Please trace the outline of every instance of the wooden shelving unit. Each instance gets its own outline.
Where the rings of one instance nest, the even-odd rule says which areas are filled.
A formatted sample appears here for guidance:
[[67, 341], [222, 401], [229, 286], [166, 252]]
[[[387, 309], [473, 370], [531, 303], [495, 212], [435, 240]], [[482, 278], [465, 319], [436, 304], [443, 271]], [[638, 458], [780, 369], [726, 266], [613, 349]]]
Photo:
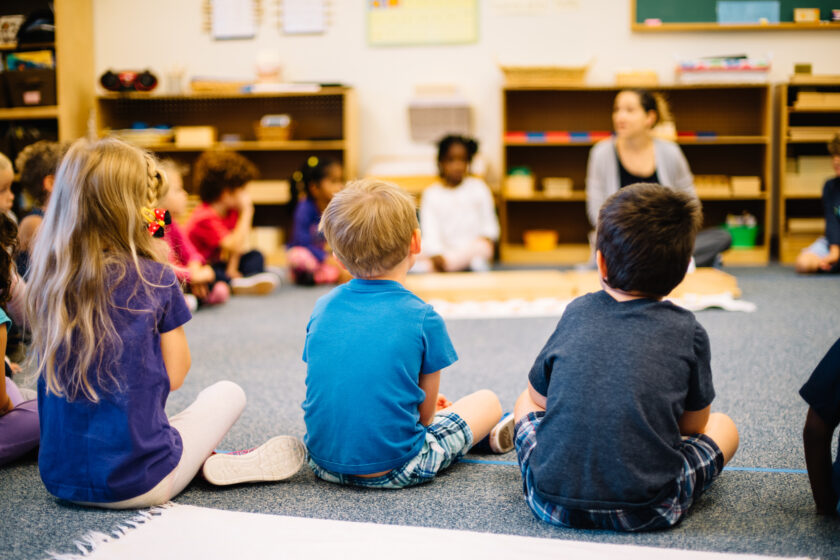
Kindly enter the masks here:
[[[55, 43], [31, 44], [26, 46], [25, 50], [55, 49], [57, 105], [0, 108], [0, 132], [20, 121], [26, 121], [26, 125], [33, 125], [32, 121], [38, 121], [37, 126], [52, 130], [57, 129], [57, 136], [60, 141], [69, 142], [85, 135], [93, 104], [94, 65], [93, 28], [93, 13], [92, 0], [54, 0], [53, 4], [55, 16]], [[4, 54], [18, 50], [18, 44], [0, 44], [0, 53]], [[32, 10], [39, 7], [38, 3], [32, 2], [26, 6]], [[10, 8], [0, 7], [0, 15], [5, 15]]]
[[[315, 91], [268, 94], [209, 94], [205, 93], [185, 95], [127, 94], [105, 94], [96, 99], [97, 134], [104, 136], [115, 130], [132, 128], [137, 122], [149, 127], [162, 126], [213, 126], [217, 130], [219, 141], [209, 146], [179, 146], [173, 142], [141, 145], [163, 157], [170, 158], [190, 166], [201, 152], [209, 148], [231, 149], [242, 153], [258, 166], [262, 180], [272, 181], [277, 189], [286, 188], [282, 182], [289, 179], [309, 156], [328, 157], [342, 162], [346, 178], [351, 179], [357, 177], [357, 115], [354, 89], [343, 87], [325, 87]], [[289, 114], [293, 123], [291, 139], [283, 141], [257, 140], [255, 128], [261, 117], [268, 114]], [[288, 228], [291, 218], [289, 205], [268, 204], [258, 206], [254, 225]], [[268, 199], [283, 200], [282, 193], [261, 192]], [[184, 181], [188, 191], [193, 185], [189, 174]], [[236, 141], [225, 141], [224, 136], [235, 135]]]
[[[573, 264], [586, 261], [589, 256], [588, 236], [591, 229], [585, 210], [585, 178], [589, 152], [595, 141], [575, 133], [570, 140], [546, 141], [540, 136], [553, 137], [554, 133], [592, 132], [599, 137], [612, 130], [611, 111], [614, 98], [621, 88], [613, 86], [595, 87], [508, 87], [503, 90], [503, 170], [526, 166], [533, 174], [537, 191], [533, 196], [506, 196], [504, 188], [499, 199], [502, 234], [500, 250], [502, 262], [522, 264]], [[692, 84], [657, 87], [669, 102], [679, 132], [694, 131], [698, 136], [682, 136], [677, 140], [688, 160], [694, 175], [755, 176], [761, 179], [761, 192], [751, 195], [699, 195], [703, 203], [706, 228], [724, 224], [727, 214], [749, 212], [756, 216], [761, 231], [755, 248], [731, 250], [723, 256], [726, 264], [763, 264], [769, 261], [771, 149], [771, 118], [770, 89], [768, 85]], [[530, 229], [551, 229], [558, 232], [559, 244], [556, 250], [541, 252], [527, 250], [523, 243], [523, 232]], [[542, 180], [547, 177], [569, 177], [573, 183], [573, 193], [567, 197], [546, 197], [541, 191]], [[532, 134], [523, 139], [522, 132]]]
[[[823, 208], [821, 198], [824, 181], [833, 175], [827, 145], [834, 133], [840, 133], [840, 103], [815, 105], [807, 102], [802, 94], [826, 93], [840, 97], [840, 76], [793, 76], [790, 83], [778, 85], [779, 119], [779, 199], [778, 210], [780, 262], [792, 264], [801, 250], [809, 245], [824, 232]], [[808, 138], [791, 138], [792, 131], [804, 127], [825, 128], [825, 134], [818, 134]], [[814, 223], [814, 229], [793, 227], [794, 221]], [[824, 159], [824, 167], [812, 168]], [[809, 161], [808, 170], [801, 162]]]

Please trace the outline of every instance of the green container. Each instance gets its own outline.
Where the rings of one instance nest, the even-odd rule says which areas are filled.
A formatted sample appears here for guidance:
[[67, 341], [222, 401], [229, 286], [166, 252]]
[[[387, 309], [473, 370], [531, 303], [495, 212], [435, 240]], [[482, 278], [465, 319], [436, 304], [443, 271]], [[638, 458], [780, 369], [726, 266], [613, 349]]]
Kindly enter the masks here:
[[755, 248], [758, 231], [758, 226], [731, 226], [725, 225], [724, 228], [732, 235], [732, 248]]

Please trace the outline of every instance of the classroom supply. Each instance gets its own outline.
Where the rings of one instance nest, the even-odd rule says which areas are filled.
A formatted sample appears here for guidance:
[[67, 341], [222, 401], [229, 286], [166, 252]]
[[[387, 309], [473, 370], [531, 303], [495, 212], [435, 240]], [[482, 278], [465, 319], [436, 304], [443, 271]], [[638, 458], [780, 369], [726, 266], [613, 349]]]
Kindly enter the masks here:
[[581, 66], [501, 66], [507, 87], [538, 86], [579, 85], [584, 83], [585, 76], [589, 68], [589, 63]]
[[715, 57], [683, 60], [677, 65], [675, 74], [678, 82], [685, 83], [762, 83], [767, 81], [771, 67], [770, 61], [765, 58], [752, 59], [742, 56], [734, 57]]
[[825, 219], [822, 217], [816, 217], [812, 218], [788, 218], [787, 223], [787, 231], [792, 234], [812, 234], [812, 236], [817, 236], [823, 234], [825, 230]]
[[731, 196], [732, 192], [729, 177], [725, 175], [695, 175], [694, 178], [695, 191], [699, 197], [716, 197], [720, 196], [725, 197]]
[[52, 50], [40, 50], [38, 51], [31, 51], [11, 53], [6, 56], [6, 69], [10, 71], [37, 69], [51, 69], [55, 68], [55, 62]]
[[730, 1], [722, 0], [717, 2], [717, 23], [724, 24], [759, 23], [763, 24], [774, 23], [779, 23], [780, 19], [780, 3], [778, 0], [762, 1], [748, 1], [740, 0]]
[[29, 70], [11, 71], [3, 72], [8, 92], [10, 106], [14, 107], [33, 106], [48, 106], [56, 104], [56, 71], [52, 69], [33, 69]]
[[442, 137], [448, 134], [470, 135], [472, 131], [472, 110], [466, 98], [460, 94], [455, 86], [451, 85], [431, 85], [416, 86], [415, 96], [409, 103], [408, 111], [411, 139], [418, 142], [436, 142]]
[[820, 12], [819, 8], [794, 8], [794, 21], [797, 23], [817, 23], [820, 19]]
[[761, 181], [759, 176], [732, 176], [730, 179], [730, 185], [733, 196], [751, 196], [760, 195], [761, 191]]
[[542, 182], [544, 194], [549, 197], [557, 197], [561, 198], [571, 196], [573, 189], [573, 180], [568, 177], [545, 177]]
[[17, 38], [17, 34], [20, 27], [25, 20], [25, 15], [8, 15], [0, 16], [0, 43], [5, 44], [14, 44]]
[[527, 198], [533, 196], [535, 180], [529, 169], [521, 167], [511, 169], [505, 180], [505, 196], [512, 198]]
[[292, 132], [294, 123], [290, 115], [286, 114], [279, 114], [275, 115], [264, 115], [255, 126], [255, 135], [258, 140], [263, 141], [288, 141], [292, 136]]
[[207, 148], [212, 147], [216, 140], [217, 132], [216, 128], [212, 126], [178, 126], [173, 128], [174, 134], [175, 145], [179, 147], [202, 148]]
[[658, 73], [654, 70], [644, 69], [645, 70], [628, 69], [624, 69], [616, 72], [615, 82], [617, 86], [626, 87], [656, 87], [659, 83]]
[[745, 249], [755, 247], [758, 230], [757, 220], [752, 214], [745, 212], [739, 215], [731, 214], [727, 215], [725, 227], [732, 237], [732, 249]]
[[158, 82], [157, 77], [148, 70], [140, 71], [121, 71], [115, 72], [111, 70], [107, 70], [100, 78], [100, 83], [104, 89], [115, 92], [138, 91], [151, 91], [156, 87]]
[[553, 230], [526, 230], [523, 234], [523, 239], [526, 249], [533, 251], [549, 251], [556, 248], [559, 236], [557, 231]]

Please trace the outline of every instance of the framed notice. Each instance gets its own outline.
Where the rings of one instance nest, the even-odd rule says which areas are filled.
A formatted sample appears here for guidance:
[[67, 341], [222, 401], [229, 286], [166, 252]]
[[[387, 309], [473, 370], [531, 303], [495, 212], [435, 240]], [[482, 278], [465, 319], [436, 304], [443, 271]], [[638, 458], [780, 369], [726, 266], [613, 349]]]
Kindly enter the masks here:
[[478, 40], [478, 0], [367, 0], [368, 43], [373, 46], [462, 44], [473, 43]]

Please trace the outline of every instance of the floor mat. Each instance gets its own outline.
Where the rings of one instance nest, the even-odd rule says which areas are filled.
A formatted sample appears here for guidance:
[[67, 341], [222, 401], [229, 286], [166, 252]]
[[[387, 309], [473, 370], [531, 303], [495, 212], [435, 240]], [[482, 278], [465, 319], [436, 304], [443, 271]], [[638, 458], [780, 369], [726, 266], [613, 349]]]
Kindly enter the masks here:
[[86, 558], [95, 560], [118, 559], [123, 560], [157, 558], [194, 558], [228, 560], [232, 558], [304, 558], [308, 560], [329, 559], [426, 559], [433, 557], [504, 559], [531, 557], [598, 560], [615, 558], [657, 560], [671, 559], [684, 560], [771, 558], [766, 556], [742, 555], [595, 543], [427, 528], [326, 520], [226, 511], [182, 505], [169, 504], [161, 508], [139, 513], [111, 535], [92, 533], [79, 542], [78, 547], [83, 555], [52, 555], [59, 560]]

